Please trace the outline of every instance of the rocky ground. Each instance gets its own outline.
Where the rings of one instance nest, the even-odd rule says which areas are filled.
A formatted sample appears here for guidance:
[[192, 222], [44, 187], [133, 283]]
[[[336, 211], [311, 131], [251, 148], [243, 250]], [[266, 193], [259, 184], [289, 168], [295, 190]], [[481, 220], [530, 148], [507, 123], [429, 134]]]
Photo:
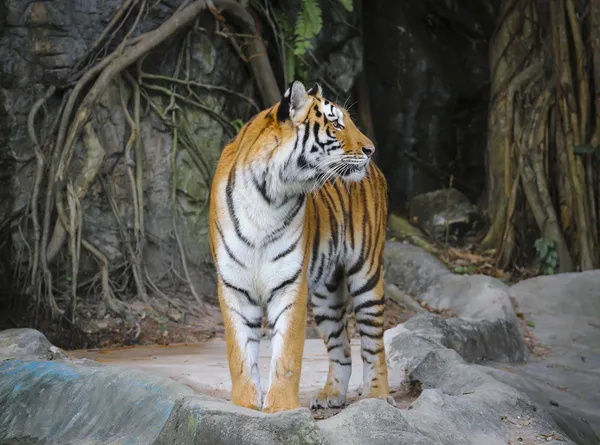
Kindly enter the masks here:
[[[0, 443], [49, 443], [210, 444], [408, 444], [597, 444], [600, 431], [600, 390], [598, 386], [600, 357], [600, 271], [534, 278], [509, 287], [490, 276], [453, 274], [443, 263], [416, 246], [391, 241], [386, 248], [388, 288], [425, 309], [385, 333], [391, 384], [398, 402], [398, 409], [378, 400], [357, 400], [338, 412], [311, 412], [306, 408], [273, 416], [238, 408], [220, 397], [202, 394], [149, 364], [128, 366], [68, 356], [34, 330], [16, 330], [0, 332], [0, 406], [7, 407], [0, 412]], [[321, 365], [305, 358], [304, 368], [308, 377]], [[360, 380], [360, 365], [354, 375], [355, 382]], [[206, 359], [204, 372], [210, 371], [210, 360]], [[529, 328], [528, 343], [522, 328]], [[317, 356], [325, 353], [310, 346]]]

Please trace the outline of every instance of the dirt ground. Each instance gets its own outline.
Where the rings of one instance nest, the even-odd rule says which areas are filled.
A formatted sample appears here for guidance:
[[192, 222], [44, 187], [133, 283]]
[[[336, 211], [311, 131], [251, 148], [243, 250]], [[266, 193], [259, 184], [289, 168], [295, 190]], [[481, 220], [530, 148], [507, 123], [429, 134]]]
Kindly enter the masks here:
[[[49, 326], [44, 331], [51, 342], [66, 349], [109, 348], [134, 345], [150, 345], [154, 344], [165, 345], [176, 343], [191, 344], [225, 336], [222, 318], [218, 305], [207, 304], [203, 313], [194, 312], [192, 307], [188, 311], [166, 306], [158, 311], [149, 308], [140, 302], [133, 302], [127, 306], [131, 316], [131, 320], [123, 320], [106, 313], [100, 305], [80, 309], [77, 334], [71, 334], [54, 326]], [[391, 328], [409, 319], [415, 314], [391, 299], [387, 299], [384, 318], [384, 329]], [[309, 307], [306, 334], [307, 338], [320, 338], [310, 309]], [[350, 322], [354, 338], [359, 336], [353, 325], [354, 321], [352, 316]], [[189, 307], [184, 301], [174, 299], [180, 308]]]

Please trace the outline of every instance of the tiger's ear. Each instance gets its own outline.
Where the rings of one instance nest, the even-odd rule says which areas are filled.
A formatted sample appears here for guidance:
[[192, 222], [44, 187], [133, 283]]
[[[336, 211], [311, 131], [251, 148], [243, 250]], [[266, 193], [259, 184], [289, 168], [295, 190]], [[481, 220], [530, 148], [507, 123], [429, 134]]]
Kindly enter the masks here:
[[303, 84], [296, 80], [286, 91], [280, 103], [277, 113], [277, 117], [280, 123], [289, 119], [296, 123], [299, 117], [304, 115], [305, 108], [309, 101], [309, 97]]
[[307, 92], [307, 94], [315, 97], [319, 99], [322, 99], [322, 90], [321, 86], [317, 83], [315, 83]]

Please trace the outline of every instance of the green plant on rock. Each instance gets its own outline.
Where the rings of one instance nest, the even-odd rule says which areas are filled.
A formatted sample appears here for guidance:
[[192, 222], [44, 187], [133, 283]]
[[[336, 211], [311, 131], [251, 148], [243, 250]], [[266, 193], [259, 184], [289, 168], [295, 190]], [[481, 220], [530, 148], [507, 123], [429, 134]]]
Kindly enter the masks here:
[[[302, 56], [306, 54], [307, 50], [312, 49], [312, 45], [311, 40], [321, 31], [323, 23], [322, 18], [322, 9], [318, 0], [301, 0], [300, 5], [300, 9], [296, 15], [293, 28], [289, 17], [284, 13], [280, 11], [274, 11], [275, 20], [279, 29], [280, 39], [282, 40], [281, 51], [281, 55], [286, 85], [297, 79], [305, 82], [308, 74], [307, 65]], [[353, 0], [339, 0], [341, 5], [349, 12], [353, 12]]]
[[534, 244], [537, 252], [538, 257], [541, 261], [543, 265], [543, 273], [546, 275], [550, 275], [554, 274], [558, 265], [558, 255], [556, 249], [556, 242], [551, 239], [542, 237], [537, 239]]

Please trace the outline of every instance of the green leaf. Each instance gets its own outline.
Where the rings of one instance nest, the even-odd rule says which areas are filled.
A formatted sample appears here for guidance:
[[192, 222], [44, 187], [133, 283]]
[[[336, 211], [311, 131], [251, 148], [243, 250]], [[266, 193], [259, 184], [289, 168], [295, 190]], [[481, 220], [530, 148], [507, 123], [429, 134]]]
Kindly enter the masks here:
[[322, 11], [318, 2], [318, 0], [302, 0], [301, 4], [301, 8], [298, 14], [296, 21], [294, 33], [296, 38], [294, 54], [299, 55], [303, 55], [307, 49], [313, 48], [309, 40], [319, 33], [322, 27]]
[[454, 272], [459, 274], [463, 274], [465, 271], [464, 267], [460, 266], [456, 266], [453, 270]]
[[590, 144], [583, 144], [575, 146], [574, 150], [575, 154], [581, 155], [590, 153], [594, 153], [598, 148], [599, 147], [595, 147]]
[[353, 0], [339, 0], [346, 10], [350, 12], [353, 12]]
[[529, 320], [528, 319], [527, 324], [530, 327], [535, 327], [535, 323], [533, 321]]

